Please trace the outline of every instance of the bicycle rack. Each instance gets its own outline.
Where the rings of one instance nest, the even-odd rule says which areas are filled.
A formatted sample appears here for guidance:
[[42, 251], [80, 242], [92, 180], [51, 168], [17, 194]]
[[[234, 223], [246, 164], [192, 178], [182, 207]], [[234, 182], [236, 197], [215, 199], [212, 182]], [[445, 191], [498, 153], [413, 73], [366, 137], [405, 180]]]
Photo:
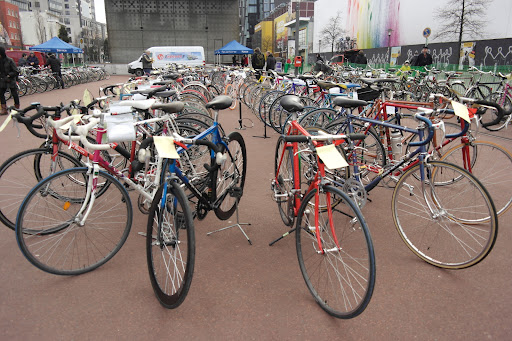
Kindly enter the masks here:
[[243, 193], [243, 192], [242, 188], [238, 187], [234, 187], [230, 189], [229, 188], [228, 192], [230, 196], [236, 198], [236, 223], [220, 229], [213, 231], [207, 233], [207, 235], [210, 235], [214, 233], [229, 229], [233, 227], [238, 227], [245, 237], [251, 246], [253, 244], [252, 243], [250, 239], [246, 233], [243, 229], [241, 225], [252, 225], [249, 223], [240, 223], [239, 220], [239, 201]]

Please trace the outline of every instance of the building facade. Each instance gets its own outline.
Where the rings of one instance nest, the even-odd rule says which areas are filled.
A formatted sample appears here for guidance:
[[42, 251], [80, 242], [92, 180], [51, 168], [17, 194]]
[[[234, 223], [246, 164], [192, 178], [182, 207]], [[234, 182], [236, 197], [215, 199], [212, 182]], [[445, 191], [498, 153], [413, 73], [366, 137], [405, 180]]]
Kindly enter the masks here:
[[146, 49], [153, 46], [204, 46], [207, 63], [215, 63], [214, 52], [232, 40], [239, 40], [240, 35], [239, 18], [239, 0], [105, 0], [105, 6], [111, 58], [113, 63], [127, 63], [139, 58], [142, 52]]
[[0, 45], [1, 45], [7, 48], [22, 48], [22, 36], [20, 20], [19, 9], [16, 5], [9, 3], [5, 1], [0, 1]]

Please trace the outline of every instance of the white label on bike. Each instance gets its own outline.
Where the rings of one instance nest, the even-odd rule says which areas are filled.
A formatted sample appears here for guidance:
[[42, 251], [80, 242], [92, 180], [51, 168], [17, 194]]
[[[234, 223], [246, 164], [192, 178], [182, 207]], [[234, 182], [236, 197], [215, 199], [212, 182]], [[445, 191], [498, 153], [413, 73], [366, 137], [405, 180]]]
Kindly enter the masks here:
[[11, 121], [12, 117], [12, 115], [16, 114], [18, 112], [13, 110], [6, 118], [2, 125], [0, 127], [0, 132], [2, 132], [10, 121]]
[[395, 115], [395, 107], [393, 106], [386, 106], [386, 113], [389, 115]]
[[154, 136], [153, 139], [159, 156], [164, 158], [175, 159], [179, 159], [179, 156], [176, 150], [173, 137], [167, 136]]
[[68, 130], [72, 122], [76, 123], [80, 122], [82, 115], [80, 114], [78, 115], [74, 115], [74, 116], [73, 120], [65, 124], [58, 128], [64, 131]]
[[355, 92], [352, 92], [352, 97], [354, 100], [358, 100], [358, 95], [357, 91], [353, 91]]
[[341, 154], [336, 148], [337, 147], [333, 144], [315, 148], [319, 157], [329, 169], [334, 169], [343, 168], [348, 166], [348, 164], [344, 158]]
[[459, 116], [460, 117], [469, 123], [470, 123], [470, 120], [468, 108], [464, 105], [460, 103], [453, 101], [451, 101], [452, 106], [455, 113], [455, 115]]

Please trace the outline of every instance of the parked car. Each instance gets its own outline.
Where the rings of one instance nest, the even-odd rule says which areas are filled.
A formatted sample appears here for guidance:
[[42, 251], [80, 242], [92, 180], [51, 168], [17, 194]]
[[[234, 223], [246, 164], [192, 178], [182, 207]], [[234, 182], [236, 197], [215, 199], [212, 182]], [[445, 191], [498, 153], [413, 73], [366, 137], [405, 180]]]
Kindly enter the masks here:
[[46, 56], [44, 53], [36, 51], [22, 50], [6, 50], [6, 55], [14, 60], [14, 61], [18, 66], [18, 61], [22, 56], [24, 52], [28, 57], [31, 52], [33, 52], [38, 59], [39, 61], [39, 65], [44, 65], [46, 62]]

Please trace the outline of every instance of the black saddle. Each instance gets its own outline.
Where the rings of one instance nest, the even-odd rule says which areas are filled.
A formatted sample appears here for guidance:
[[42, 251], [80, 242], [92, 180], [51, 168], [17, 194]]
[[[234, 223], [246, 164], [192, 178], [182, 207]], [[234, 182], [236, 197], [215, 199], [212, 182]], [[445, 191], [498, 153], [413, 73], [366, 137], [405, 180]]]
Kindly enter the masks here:
[[339, 96], [338, 96], [333, 99], [333, 105], [338, 106], [346, 108], [352, 108], [364, 106], [366, 106], [369, 104], [365, 101], [361, 100], [356, 100], [345, 97]]
[[214, 110], [221, 110], [229, 108], [232, 104], [232, 98], [226, 95], [221, 95], [216, 97], [212, 100], [206, 104], [206, 108], [211, 108]]

